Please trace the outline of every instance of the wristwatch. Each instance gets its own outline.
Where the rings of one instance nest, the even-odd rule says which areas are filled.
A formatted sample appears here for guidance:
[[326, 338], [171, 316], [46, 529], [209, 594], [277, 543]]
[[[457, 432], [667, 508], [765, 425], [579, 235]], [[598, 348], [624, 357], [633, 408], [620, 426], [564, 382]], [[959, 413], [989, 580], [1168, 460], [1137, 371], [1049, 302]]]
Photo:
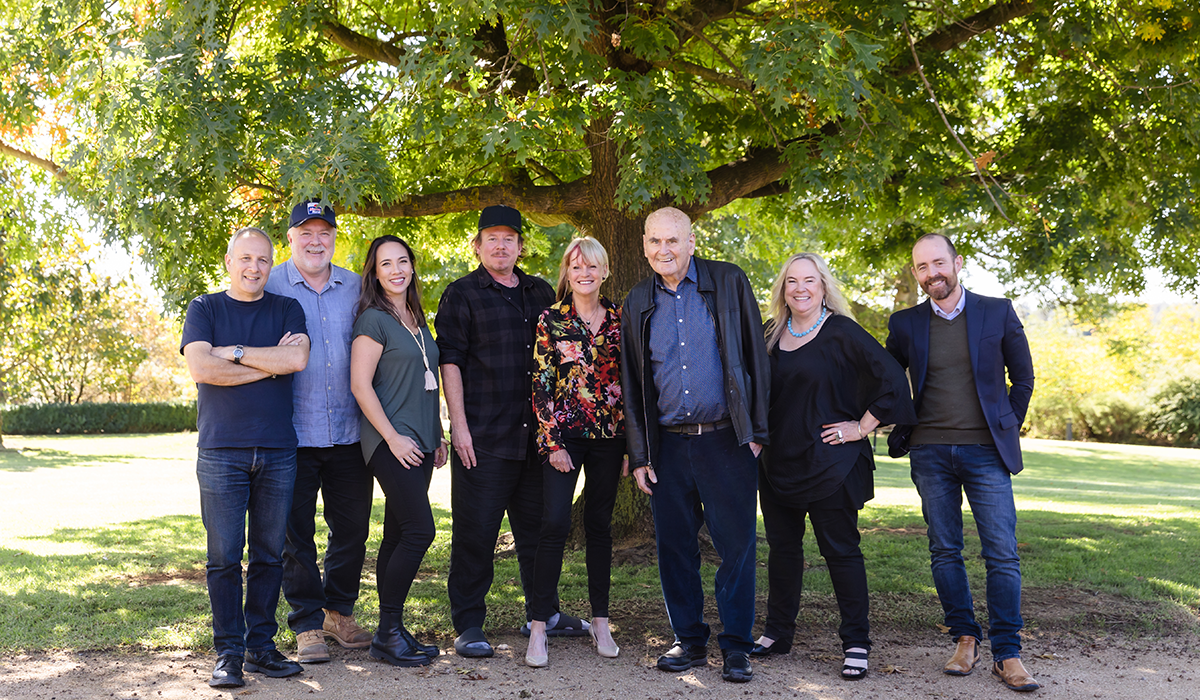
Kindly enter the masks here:
[[233, 363], [240, 365], [242, 359], [244, 355], [244, 350], [242, 345], [236, 345], [233, 354]]

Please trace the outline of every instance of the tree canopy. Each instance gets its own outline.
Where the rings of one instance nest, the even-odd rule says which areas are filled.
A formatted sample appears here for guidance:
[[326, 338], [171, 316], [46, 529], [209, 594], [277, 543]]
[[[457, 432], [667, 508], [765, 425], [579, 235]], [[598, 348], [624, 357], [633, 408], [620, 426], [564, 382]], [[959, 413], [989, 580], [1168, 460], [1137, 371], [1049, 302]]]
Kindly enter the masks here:
[[493, 203], [510, 203], [542, 225], [565, 223], [597, 236], [612, 253], [618, 291], [645, 274], [638, 239], [645, 212], [670, 203], [698, 217], [740, 200], [770, 199], [753, 214], [804, 227], [855, 270], [898, 270], [916, 233], [949, 232], [1008, 278], [1138, 291], [1145, 267], [1162, 268], [1176, 288], [1196, 291], [1199, 247], [1195, 210], [1200, 171], [1197, 70], [1200, 12], [1181, 0], [810, 0], [658, 0], [605, 3], [594, 0], [475, 0], [394, 2], [15, 1], [0, 9], [0, 153], [54, 173], [64, 189], [102, 219], [109, 238], [138, 250], [150, 262], [162, 290], [177, 302], [203, 290], [217, 269], [226, 235], [236, 225], [262, 221], [278, 232], [289, 205], [304, 196], [323, 196], [381, 227], [410, 232], [470, 229], [463, 214]]

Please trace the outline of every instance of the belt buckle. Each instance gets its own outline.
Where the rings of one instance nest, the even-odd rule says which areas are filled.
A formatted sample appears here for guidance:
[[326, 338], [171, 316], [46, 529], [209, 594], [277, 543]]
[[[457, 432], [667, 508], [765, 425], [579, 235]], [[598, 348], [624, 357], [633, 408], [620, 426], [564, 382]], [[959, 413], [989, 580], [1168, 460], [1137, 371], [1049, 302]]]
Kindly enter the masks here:
[[[699, 436], [703, 434], [703, 424], [688, 424], [683, 427], [683, 434], [687, 436]], [[691, 429], [694, 428], [694, 431]]]

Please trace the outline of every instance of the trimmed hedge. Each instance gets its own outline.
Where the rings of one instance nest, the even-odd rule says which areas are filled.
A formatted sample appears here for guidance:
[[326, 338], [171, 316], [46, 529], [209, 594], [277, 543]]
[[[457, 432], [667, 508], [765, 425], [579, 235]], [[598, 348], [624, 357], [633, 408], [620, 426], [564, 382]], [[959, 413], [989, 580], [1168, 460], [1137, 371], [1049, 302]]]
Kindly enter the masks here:
[[24, 405], [3, 409], [3, 433], [32, 435], [118, 433], [158, 433], [196, 430], [196, 402], [182, 403], [97, 403]]

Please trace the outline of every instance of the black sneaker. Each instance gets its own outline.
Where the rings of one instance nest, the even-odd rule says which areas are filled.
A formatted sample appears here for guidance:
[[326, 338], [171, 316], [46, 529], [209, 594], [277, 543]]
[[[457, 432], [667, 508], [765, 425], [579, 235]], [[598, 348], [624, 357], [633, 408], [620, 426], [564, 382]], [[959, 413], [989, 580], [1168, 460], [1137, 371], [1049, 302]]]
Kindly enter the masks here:
[[661, 670], [668, 672], [683, 672], [693, 667], [707, 665], [707, 647], [698, 645], [689, 645], [677, 641], [673, 648], [658, 658], [657, 667]]
[[303, 670], [300, 664], [289, 659], [276, 649], [272, 649], [260, 653], [246, 652], [244, 667], [247, 672], [261, 673], [269, 677], [287, 677], [299, 674]]
[[211, 687], [220, 688], [240, 687], [245, 685], [243, 674], [243, 657], [236, 655], [220, 655], [208, 683]]
[[723, 680], [731, 682], [747, 682], [751, 680], [753, 676], [753, 671], [748, 659], [748, 652], [738, 651], [723, 650], [724, 662], [723, 664], [722, 675]]

